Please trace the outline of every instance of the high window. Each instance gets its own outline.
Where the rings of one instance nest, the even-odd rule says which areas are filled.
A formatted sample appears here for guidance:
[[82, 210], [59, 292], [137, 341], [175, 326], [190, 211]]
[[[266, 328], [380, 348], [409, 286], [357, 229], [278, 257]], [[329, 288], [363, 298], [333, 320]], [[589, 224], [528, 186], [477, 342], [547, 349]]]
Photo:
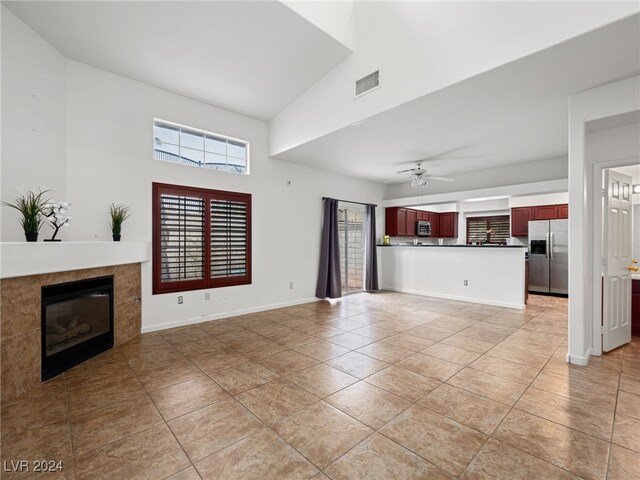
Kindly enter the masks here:
[[229, 172], [245, 174], [249, 174], [249, 143], [244, 141], [209, 132], [156, 119], [154, 123], [154, 159], [165, 161]]
[[251, 194], [154, 183], [153, 188], [153, 294], [165, 293], [251, 283]]
[[506, 244], [510, 234], [509, 215], [502, 216], [474, 217], [467, 218], [467, 243], [475, 243], [477, 242], [489, 244]]

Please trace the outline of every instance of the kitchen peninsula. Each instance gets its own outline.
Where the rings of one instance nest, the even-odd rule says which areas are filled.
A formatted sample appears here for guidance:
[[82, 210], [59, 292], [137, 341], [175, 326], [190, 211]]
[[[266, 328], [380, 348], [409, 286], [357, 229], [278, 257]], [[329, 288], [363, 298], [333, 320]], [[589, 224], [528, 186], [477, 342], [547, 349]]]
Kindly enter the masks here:
[[382, 289], [504, 307], [523, 309], [525, 305], [525, 258], [526, 246], [421, 245], [395, 244], [390, 245], [378, 245], [378, 257]]

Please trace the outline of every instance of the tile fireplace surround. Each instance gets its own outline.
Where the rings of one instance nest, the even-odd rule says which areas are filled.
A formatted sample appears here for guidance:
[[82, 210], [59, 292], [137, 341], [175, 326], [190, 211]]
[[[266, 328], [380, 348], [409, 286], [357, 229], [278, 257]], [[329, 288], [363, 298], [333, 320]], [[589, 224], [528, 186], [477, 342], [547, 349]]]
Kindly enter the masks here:
[[141, 263], [150, 260], [148, 243], [124, 242], [118, 245], [102, 242], [69, 242], [65, 244], [40, 244], [34, 245], [2, 243], [2, 276], [0, 290], [1, 399], [5, 401], [19, 396], [41, 383], [41, 286], [56, 284], [109, 275], [114, 275], [114, 326], [115, 346], [119, 345], [141, 334], [141, 278]]

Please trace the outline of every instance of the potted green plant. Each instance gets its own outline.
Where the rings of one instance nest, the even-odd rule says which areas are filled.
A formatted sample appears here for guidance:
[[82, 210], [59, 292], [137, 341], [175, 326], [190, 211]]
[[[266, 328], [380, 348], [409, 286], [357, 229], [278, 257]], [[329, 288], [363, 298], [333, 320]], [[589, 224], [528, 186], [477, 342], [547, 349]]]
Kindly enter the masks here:
[[123, 222], [130, 216], [129, 209], [130, 211], [130, 207], [125, 205], [117, 205], [112, 203], [110, 206], [110, 211], [109, 211], [111, 219], [110, 226], [112, 231], [113, 241], [120, 241], [121, 237], [121, 230]]
[[44, 198], [48, 190], [36, 192], [30, 191], [22, 195], [17, 196], [14, 202], [7, 202], [3, 201], [2, 204], [15, 209], [21, 213], [20, 222], [23, 228], [27, 242], [36, 242], [37, 240], [39, 231], [44, 221], [42, 210], [49, 200]]

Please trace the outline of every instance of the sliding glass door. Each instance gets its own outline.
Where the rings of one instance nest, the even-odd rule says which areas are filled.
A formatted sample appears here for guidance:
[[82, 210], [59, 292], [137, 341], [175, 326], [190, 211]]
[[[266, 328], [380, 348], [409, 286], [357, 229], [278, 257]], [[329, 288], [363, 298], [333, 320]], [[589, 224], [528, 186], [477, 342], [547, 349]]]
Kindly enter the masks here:
[[340, 202], [338, 210], [338, 225], [340, 248], [341, 270], [342, 285], [343, 295], [362, 291], [364, 286], [364, 225], [365, 211], [364, 206]]

